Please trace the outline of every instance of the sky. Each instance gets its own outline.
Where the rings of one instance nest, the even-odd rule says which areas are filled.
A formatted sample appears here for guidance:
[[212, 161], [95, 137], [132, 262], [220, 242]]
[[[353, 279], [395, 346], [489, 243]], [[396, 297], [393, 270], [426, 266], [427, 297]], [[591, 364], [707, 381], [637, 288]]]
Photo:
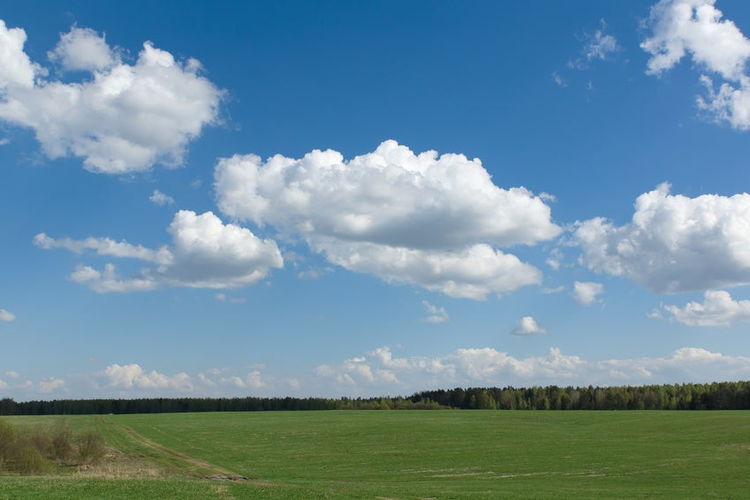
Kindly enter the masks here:
[[44, 2], [34, 0], [4, 4], [0, 24], [0, 396], [17, 399], [180, 397], [356, 397], [409, 395], [417, 391], [455, 387], [704, 383], [750, 379], [750, 141], [750, 5], [743, 1], [681, 0], [615, 2], [344, 2]]

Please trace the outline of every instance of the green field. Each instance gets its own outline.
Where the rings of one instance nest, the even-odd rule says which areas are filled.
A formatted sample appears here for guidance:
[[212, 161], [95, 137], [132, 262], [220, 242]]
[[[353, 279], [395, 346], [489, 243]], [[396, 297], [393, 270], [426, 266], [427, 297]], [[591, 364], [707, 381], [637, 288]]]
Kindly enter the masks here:
[[[484, 411], [332, 411], [324, 412], [212, 413], [67, 417], [72, 427], [96, 426], [113, 451], [100, 466], [44, 477], [0, 477], [0, 498], [379, 498], [398, 499], [439, 498], [747, 498], [750, 493], [750, 411], [723, 412], [633, 411], [624, 412]], [[50, 425], [58, 417], [8, 417], [16, 426]]]

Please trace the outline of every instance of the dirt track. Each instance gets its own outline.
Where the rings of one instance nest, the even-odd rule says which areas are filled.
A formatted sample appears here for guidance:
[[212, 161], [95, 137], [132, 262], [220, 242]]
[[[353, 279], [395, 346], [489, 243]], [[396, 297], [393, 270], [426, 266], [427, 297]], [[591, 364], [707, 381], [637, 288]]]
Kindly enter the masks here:
[[136, 442], [152, 450], [183, 463], [193, 476], [201, 477], [206, 479], [232, 481], [247, 481], [250, 479], [234, 472], [181, 452], [170, 448], [155, 442], [141, 435], [131, 428], [120, 424], [111, 424], [116, 426]]

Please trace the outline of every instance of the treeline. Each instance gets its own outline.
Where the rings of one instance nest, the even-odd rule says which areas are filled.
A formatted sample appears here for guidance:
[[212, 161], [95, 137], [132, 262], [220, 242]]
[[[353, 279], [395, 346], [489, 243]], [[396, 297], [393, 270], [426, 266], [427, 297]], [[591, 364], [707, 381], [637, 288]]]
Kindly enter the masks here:
[[559, 387], [555, 386], [524, 388], [478, 388], [426, 391], [416, 393], [410, 397], [344, 398], [337, 399], [325, 398], [165, 398], [65, 400], [16, 402], [8, 398], [0, 400], [0, 415], [122, 414], [149, 413], [248, 411], [371, 410], [404, 409], [484, 409], [507, 410], [750, 410], [750, 381], [704, 384], [696, 384], [602, 387]]

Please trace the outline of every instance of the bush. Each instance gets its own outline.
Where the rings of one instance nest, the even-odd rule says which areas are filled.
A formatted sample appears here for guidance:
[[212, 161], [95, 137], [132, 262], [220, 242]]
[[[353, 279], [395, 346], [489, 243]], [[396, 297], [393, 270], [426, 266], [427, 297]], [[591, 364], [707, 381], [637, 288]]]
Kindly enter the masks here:
[[19, 446], [15, 454], [13, 461], [13, 469], [22, 474], [43, 474], [51, 471], [51, 463], [44, 457], [40, 451], [35, 448], [29, 443], [24, 443], [26, 446]]
[[15, 427], [10, 423], [0, 418], [0, 471], [5, 470], [13, 471], [22, 474], [43, 474], [51, 471], [56, 467], [53, 461], [70, 465], [74, 462], [80, 465], [89, 465], [97, 463], [104, 457], [106, 450], [103, 439], [97, 431], [92, 429], [79, 433], [73, 434], [66, 420], [58, 420], [51, 429], [35, 428], [26, 429], [19, 437]]
[[64, 460], [70, 458], [73, 452], [72, 437], [72, 433], [69, 427], [67, 420], [63, 419], [57, 421], [52, 430], [52, 434], [51, 438], [52, 442], [52, 457], [57, 460]]
[[77, 454], [77, 460], [84, 464], [93, 464], [98, 462], [105, 456], [105, 448], [103, 440], [99, 433], [92, 430], [90, 430], [78, 436], [77, 443], [78, 447]]
[[12, 457], [15, 451], [17, 436], [15, 427], [8, 421], [0, 419], [0, 468], [2, 468], [3, 463]]

